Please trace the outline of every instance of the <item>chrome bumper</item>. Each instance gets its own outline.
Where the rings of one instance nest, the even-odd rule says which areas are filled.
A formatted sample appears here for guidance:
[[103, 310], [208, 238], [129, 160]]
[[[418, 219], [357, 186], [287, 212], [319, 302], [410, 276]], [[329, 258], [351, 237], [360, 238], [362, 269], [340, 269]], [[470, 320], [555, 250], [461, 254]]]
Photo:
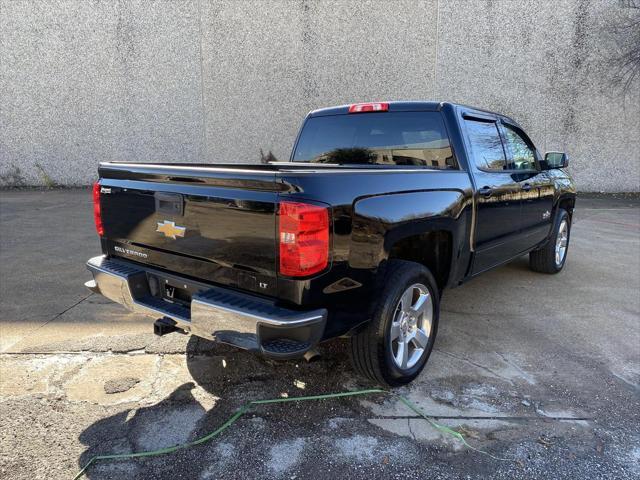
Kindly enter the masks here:
[[[326, 324], [327, 310], [297, 311], [279, 307], [269, 300], [223, 288], [206, 285], [118, 259], [109, 259], [103, 256], [90, 258], [86, 265], [94, 279], [85, 284], [90, 290], [126, 307], [130, 311], [157, 318], [168, 318], [176, 323], [176, 327], [194, 335], [252, 350], [257, 350], [268, 356], [279, 358], [292, 358], [302, 355], [320, 341]], [[169, 302], [151, 294], [148, 276], [167, 277], [177, 279], [198, 293], [192, 294], [190, 306]]]

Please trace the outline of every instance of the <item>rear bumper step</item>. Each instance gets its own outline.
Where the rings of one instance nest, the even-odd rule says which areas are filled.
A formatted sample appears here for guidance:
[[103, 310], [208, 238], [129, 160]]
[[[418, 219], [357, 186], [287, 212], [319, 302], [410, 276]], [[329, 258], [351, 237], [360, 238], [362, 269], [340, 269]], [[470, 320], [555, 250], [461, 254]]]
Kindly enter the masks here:
[[[326, 308], [309, 311], [296, 311], [276, 306], [273, 302], [255, 296], [196, 282], [118, 259], [99, 256], [90, 259], [86, 264], [94, 279], [84, 284], [92, 291], [100, 294], [134, 312], [161, 319], [163, 323], [204, 338], [215, 340], [242, 348], [259, 351], [269, 357], [282, 359], [300, 357], [321, 340], [324, 331], [327, 315]], [[193, 292], [190, 304], [172, 303], [153, 295], [149, 280], [150, 276], [157, 278], [170, 277], [172, 281], [176, 280]], [[166, 330], [155, 328], [159, 332], [167, 333]]]

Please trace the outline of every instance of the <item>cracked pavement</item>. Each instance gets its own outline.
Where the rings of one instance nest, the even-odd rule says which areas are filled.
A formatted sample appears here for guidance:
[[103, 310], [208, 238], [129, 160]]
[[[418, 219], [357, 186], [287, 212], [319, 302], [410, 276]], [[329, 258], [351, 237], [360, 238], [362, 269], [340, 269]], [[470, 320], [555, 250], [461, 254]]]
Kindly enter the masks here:
[[[194, 448], [152, 459], [109, 462], [94, 465], [87, 474], [90, 479], [323, 478], [639, 478], [640, 472], [640, 203], [637, 198], [580, 198], [578, 202], [567, 266], [559, 276], [547, 276], [528, 271], [526, 257], [445, 293], [436, 348], [425, 370], [413, 384], [398, 390], [439, 423], [462, 432], [469, 444], [489, 454], [471, 450], [409, 411], [396, 397], [383, 395], [260, 407], [249, 412], [219, 438]], [[252, 399], [330, 393], [373, 386], [352, 374], [344, 339], [322, 345], [323, 356], [317, 362], [271, 362], [239, 350], [179, 334], [154, 337], [151, 320], [126, 312], [123, 308], [84, 290], [83, 283], [90, 278], [83, 263], [100, 250], [92, 222], [91, 197], [89, 190], [0, 192], [0, 477], [11, 479], [70, 478], [94, 455], [162, 448], [198, 438], [220, 426], [239, 406]]]

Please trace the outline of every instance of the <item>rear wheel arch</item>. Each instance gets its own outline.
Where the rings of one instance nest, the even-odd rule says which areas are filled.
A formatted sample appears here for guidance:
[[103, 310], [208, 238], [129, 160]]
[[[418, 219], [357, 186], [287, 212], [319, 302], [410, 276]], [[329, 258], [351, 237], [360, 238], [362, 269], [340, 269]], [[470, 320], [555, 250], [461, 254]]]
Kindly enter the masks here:
[[423, 232], [403, 237], [395, 240], [392, 244], [387, 246], [388, 254], [387, 258], [389, 261], [394, 260], [403, 260], [417, 263], [426, 267], [433, 274], [440, 292], [444, 289], [448, 282], [451, 271], [453, 256], [453, 236], [451, 231], [442, 229]]
[[[349, 249], [349, 265], [353, 268], [380, 270], [388, 260], [395, 259], [413, 261], [438, 272], [440, 289], [445, 285], [452, 270], [451, 257], [458, 258], [463, 252], [466, 234], [471, 224], [470, 204], [464, 191], [455, 189], [400, 192], [361, 198], [354, 202], [351, 235]], [[436, 245], [447, 246], [449, 261], [445, 268], [435, 263], [424, 255], [407, 245], [417, 240], [427, 240], [427, 249], [431, 250], [428, 246], [432, 241], [434, 236], [440, 235], [447, 238], [446, 242], [438, 237]], [[452, 257], [451, 251], [456, 252]]]

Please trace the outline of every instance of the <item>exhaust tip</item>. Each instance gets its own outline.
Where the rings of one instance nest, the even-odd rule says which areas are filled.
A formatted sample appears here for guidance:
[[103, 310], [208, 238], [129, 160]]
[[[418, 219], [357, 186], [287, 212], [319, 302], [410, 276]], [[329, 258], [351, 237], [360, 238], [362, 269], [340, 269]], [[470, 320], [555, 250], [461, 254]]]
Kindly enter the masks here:
[[307, 362], [308, 363], [314, 362], [320, 359], [321, 355], [317, 349], [313, 348], [312, 348], [306, 352], [303, 357]]

